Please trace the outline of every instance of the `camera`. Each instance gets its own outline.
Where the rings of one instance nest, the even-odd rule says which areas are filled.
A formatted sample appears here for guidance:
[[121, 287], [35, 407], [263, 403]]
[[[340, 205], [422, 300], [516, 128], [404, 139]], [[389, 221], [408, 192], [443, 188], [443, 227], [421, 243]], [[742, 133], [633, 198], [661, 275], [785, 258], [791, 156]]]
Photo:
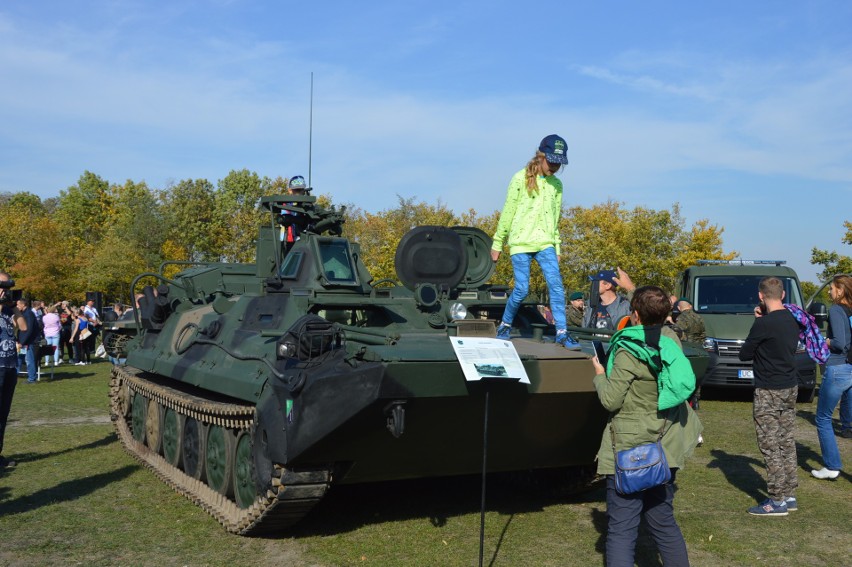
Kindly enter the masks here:
[[8, 280], [0, 280], [0, 289], [10, 289], [14, 287], [15, 287], [15, 282], [12, 278]]

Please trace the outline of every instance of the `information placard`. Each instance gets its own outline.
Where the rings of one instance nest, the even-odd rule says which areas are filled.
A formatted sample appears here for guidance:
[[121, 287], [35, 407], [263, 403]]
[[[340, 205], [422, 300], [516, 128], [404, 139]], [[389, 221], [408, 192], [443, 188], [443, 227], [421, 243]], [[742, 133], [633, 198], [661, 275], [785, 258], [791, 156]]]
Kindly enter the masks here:
[[509, 381], [519, 381], [526, 384], [530, 384], [526, 371], [512, 342], [494, 338], [472, 337], [450, 337], [455, 353], [461, 365], [467, 381], [478, 381], [486, 378], [490, 380], [503, 378]]

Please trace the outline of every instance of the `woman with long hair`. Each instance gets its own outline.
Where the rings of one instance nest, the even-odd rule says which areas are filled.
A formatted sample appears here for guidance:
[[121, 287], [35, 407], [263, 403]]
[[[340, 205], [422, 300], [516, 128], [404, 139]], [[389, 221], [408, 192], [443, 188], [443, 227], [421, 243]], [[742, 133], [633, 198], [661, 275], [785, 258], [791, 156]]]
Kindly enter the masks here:
[[75, 365], [84, 365], [89, 364], [89, 353], [86, 349], [86, 342], [81, 336], [84, 330], [88, 329], [88, 321], [81, 309], [76, 307], [72, 309], [72, 316], [73, 320], [71, 336], [70, 340], [73, 345], [75, 362], [74, 360]]
[[840, 402], [840, 418], [843, 432], [852, 431], [852, 366], [850, 354], [852, 343], [852, 275], [836, 275], [830, 283], [830, 294], [833, 304], [829, 310], [827, 339], [830, 355], [825, 364], [825, 370], [819, 390], [815, 421], [824, 465], [821, 469], [810, 471], [813, 476], [820, 479], [834, 479], [838, 477], [842, 463], [834, 431], [832, 417], [835, 409]]
[[551, 311], [556, 329], [555, 343], [571, 349], [580, 349], [579, 343], [567, 334], [565, 295], [559, 265], [561, 240], [559, 230], [562, 206], [563, 183], [555, 175], [567, 161], [567, 145], [564, 139], [554, 134], [546, 137], [542, 140], [536, 153], [523, 169], [514, 174], [510, 182], [506, 198], [493, 239], [491, 257], [496, 263], [504, 247], [504, 240], [508, 244], [514, 277], [514, 286], [497, 329], [497, 338], [509, 340], [513, 321], [521, 304], [529, 292], [530, 267], [533, 259], [539, 264], [547, 284]]

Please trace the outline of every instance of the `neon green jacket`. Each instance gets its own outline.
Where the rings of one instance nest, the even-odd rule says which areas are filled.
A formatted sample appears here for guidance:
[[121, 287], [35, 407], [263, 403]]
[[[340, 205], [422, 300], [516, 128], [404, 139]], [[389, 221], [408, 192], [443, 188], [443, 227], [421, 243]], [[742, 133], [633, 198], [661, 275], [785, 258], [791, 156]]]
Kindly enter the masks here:
[[[665, 427], [662, 444], [670, 467], [681, 469], [697, 444], [703, 426], [688, 403], [684, 402], [664, 410], [658, 408], [663, 395], [658, 389], [659, 384], [658, 375], [651, 369], [647, 360], [656, 356], [662, 359], [664, 366], [667, 358], [668, 345], [680, 352], [679, 342], [673, 331], [667, 327], [661, 329], [660, 353], [651, 352], [648, 359], [638, 350], [634, 349], [631, 339], [621, 341], [622, 347], [610, 347], [607, 373], [595, 376], [593, 382], [602, 406], [613, 414], [603, 431], [598, 453], [598, 475], [614, 474], [614, 460], [611, 429], [615, 434], [617, 451], [656, 441], [661, 428]], [[635, 338], [640, 338], [644, 341], [644, 327], [637, 326], [624, 328]], [[685, 379], [687, 387], [691, 375], [694, 388], [694, 376], [690, 369]], [[690, 365], [681, 351], [679, 356]], [[676, 372], [673, 366], [669, 366], [669, 373]], [[671, 354], [677, 357], [675, 351], [671, 349]], [[618, 342], [615, 334], [612, 341]]]
[[561, 214], [563, 186], [561, 180], [554, 176], [537, 176], [538, 191], [529, 196], [526, 186], [526, 170], [522, 169], [513, 176], [509, 185], [506, 198], [496, 231], [493, 237], [492, 250], [502, 251], [507, 236], [511, 255], [519, 253], [534, 253], [554, 246], [556, 254], [560, 256], [560, 239], [558, 225]]
[[637, 359], [646, 364], [657, 377], [658, 401], [658, 410], [665, 410], [683, 403], [695, 389], [696, 381], [691, 365], [683, 352], [680, 344], [665, 334], [660, 335], [659, 350], [646, 344], [645, 326], [631, 326], [615, 333], [610, 340], [607, 375], [611, 375], [616, 353], [622, 347]]

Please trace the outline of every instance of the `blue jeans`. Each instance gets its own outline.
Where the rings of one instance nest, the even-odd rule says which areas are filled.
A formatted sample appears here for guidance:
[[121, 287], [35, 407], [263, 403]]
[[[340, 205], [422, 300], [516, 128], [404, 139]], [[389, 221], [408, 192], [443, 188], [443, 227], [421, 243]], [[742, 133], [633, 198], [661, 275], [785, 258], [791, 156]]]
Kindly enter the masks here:
[[[45, 337], [47, 344], [55, 347], [54, 354], [54, 366], [61, 360], [61, 353], [59, 349], [60, 341], [60, 336], [58, 335]], [[46, 366], [49, 362], [49, 355], [45, 359]]]
[[550, 298], [550, 306], [555, 326], [557, 331], [566, 329], [565, 294], [557, 256], [553, 247], [549, 247], [536, 253], [518, 253], [511, 255], [511, 259], [514, 272], [514, 288], [507, 302], [502, 321], [508, 324], [512, 323], [522, 303], [528, 294], [531, 263], [533, 259], [539, 264], [547, 285]]
[[28, 377], [28, 382], [33, 383], [37, 381], [38, 375], [38, 365], [37, 354], [38, 344], [34, 345], [27, 345], [26, 357], [26, 361]]
[[608, 524], [605, 548], [607, 567], [633, 567], [635, 551], [641, 518], [645, 518], [648, 530], [656, 543], [664, 567], [688, 567], [689, 563], [685, 541], [673, 513], [674, 484], [676, 472], [673, 468], [671, 482], [635, 494], [621, 495], [616, 491], [614, 475], [606, 475], [606, 493]]
[[833, 427], [832, 418], [835, 409], [840, 401], [840, 420], [843, 425], [849, 424], [852, 419], [852, 374], [852, 363], [827, 366], [820, 386], [815, 420], [823, 459], [824, 466], [831, 470], [837, 471], [841, 470], [842, 463]]

